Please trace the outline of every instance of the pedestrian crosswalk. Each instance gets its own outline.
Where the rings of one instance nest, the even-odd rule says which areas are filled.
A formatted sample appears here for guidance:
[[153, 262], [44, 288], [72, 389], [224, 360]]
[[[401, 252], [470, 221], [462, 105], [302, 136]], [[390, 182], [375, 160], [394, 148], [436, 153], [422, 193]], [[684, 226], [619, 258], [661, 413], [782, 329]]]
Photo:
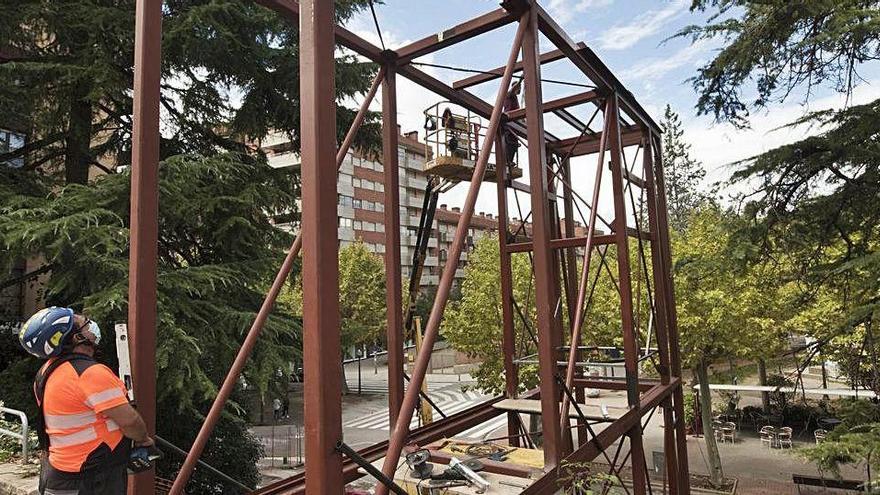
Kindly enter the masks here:
[[[430, 390], [430, 397], [447, 416], [467, 409], [488, 400], [490, 396], [471, 390], [462, 392], [454, 389], [448, 390]], [[386, 409], [366, 416], [352, 419], [343, 424], [344, 428], [354, 428], [389, 431], [389, 414]], [[476, 440], [484, 438], [495, 430], [504, 426], [507, 418], [503, 415], [490, 421], [459, 434], [456, 438]], [[410, 425], [411, 429], [419, 427], [419, 418], [415, 414]], [[435, 413], [435, 420], [439, 416]]]

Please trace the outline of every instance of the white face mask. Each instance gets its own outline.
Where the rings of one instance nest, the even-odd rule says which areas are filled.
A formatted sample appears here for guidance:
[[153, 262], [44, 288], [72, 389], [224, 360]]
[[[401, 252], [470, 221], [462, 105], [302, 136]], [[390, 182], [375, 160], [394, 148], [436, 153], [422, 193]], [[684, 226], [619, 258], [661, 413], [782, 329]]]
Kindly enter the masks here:
[[89, 329], [88, 327], [89, 332], [93, 334], [95, 338], [95, 345], [99, 345], [101, 338], [101, 331], [99, 325], [94, 321], [90, 321], [89, 324]]

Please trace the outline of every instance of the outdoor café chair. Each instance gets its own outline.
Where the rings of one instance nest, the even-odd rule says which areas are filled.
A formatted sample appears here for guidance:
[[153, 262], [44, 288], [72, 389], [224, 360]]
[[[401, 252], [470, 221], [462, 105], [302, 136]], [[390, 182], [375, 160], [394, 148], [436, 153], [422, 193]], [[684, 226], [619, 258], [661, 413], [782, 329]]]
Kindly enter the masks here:
[[721, 428], [722, 434], [722, 442], [729, 440], [731, 443], [735, 443], [736, 424], [733, 422], [728, 421], [728, 422], [723, 423]]
[[723, 424], [720, 420], [712, 420], [712, 429], [716, 440], [723, 441], [723, 434], [722, 430]]
[[774, 427], [768, 425], [762, 427], [759, 432], [761, 443], [768, 443], [768, 448], [773, 448], [776, 443], [776, 431]]
[[821, 429], [815, 429], [814, 434], [816, 444], [818, 444], [824, 441], [827, 435], [827, 430], [819, 428]]
[[786, 445], [789, 449], [793, 447], [792, 440], [792, 428], [788, 427], [781, 427], [777, 434], [777, 441], [780, 448], [784, 448]]

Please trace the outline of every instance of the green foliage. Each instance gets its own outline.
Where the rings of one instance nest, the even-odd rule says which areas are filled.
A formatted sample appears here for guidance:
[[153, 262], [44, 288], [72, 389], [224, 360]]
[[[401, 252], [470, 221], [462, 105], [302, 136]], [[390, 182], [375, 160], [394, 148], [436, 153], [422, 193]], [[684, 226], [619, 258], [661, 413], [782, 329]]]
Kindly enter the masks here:
[[[461, 300], [450, 304], [446, 311], [446, 320], [442, 328], [443, 337], [456, 349], [482, 361], [479, 367], [472, 373], [480, 388], [490, 393], [501, 393], [504, 389], [504, 376], [503, 355], [501, 351], [503, 331], [500, 280], [499, 242], [495, 235], [487, 235], [478, 240], [468, 258], [468, 263], [465, 269], [465, 278], [461, 285]], [[533, 307], [534, 290], [531, 280], [531, 266], [526, 254], [514, 254], [512, 258], [513, 294], [534, 333], [535, 317]], [[519, 315], [515, 313], [514, 322], [516, 341], [516, 355], [523, 356], [537, 352], [529, 333]], [[531, 389], [537, 385], [537, 365], [521, 365], [518, 370], [521, 390]]]
[[[49, 172], [63, 172], [67, 182], [86, 183], [89, 166], [99, 160], [110, 166], [129, 163], [131, 151], [135, 0], [67, 0], [52, 2], [21, 0], [8, 5], [0, 21], [0, 37], [14, 61], [0, 65], [0, 103], [4, 124], [28, 131], [33, 138], [26, 151], [29, 169], [42, 168]], [[162, 158], [186, 152], [212, 153], [218, 148], [243, 152], [242, 139], [259, 140], [272, 130], [287, 134], [299, 149], [299, 121], [298, 26], [254, 2], [237, 0], [175, 0], [163, 2], [162, 71], [162, 95], [163, 121]], [[338, 57], [336, 85], [338, 102], [365, 91], [374, 73], [374, 65], [357, 61], [352, 55]], [[344, 21], [368, 3], [364, 0], [337, 0], [337, 17]], [[358, 135], [358, 146], [375, 146], [378, 138], [376, 115], [371, 115], [365, 132]], [[352, 110], [340, 109], [338, 131], [341, 137], [355, 116]]]
[[601, 469], [597, 469], [591, 463], [575, 462], [563, 462], [559, 469], [559, 475], [557, 483], [565, 488], [563, 492], [567, 495], [596, 495], [602, 493], [608, 493], [609, 489], [614, 490], [615, 487], [624, 487], [623, 481], [616, 475], [608, 474]]
[[[180, 446], [192, 439], [177, 438], [172, 426], [190, 417], [194, 429], [200, 421], [260, 306], [267, 285], [292, 238], [271, 223], [274, 216], [293, 207], [292, 180], [285, 172], [272, 169], [261, 159], [235, 153], [212, 156], [183, 155], [170, 158], [160, 165], [157, 377], [158, 403], [159, 434]], [[6, 264], [26, 252], [51, 262], [53, 269], [46, 286], [47, 304], [68, 305], [85, 312], [101, 324], [107, 334], [98, 353], [112, 363], [115, 353], [112, 323], [127, 320], [129, 233], [129, 177], [127, 173], [106, 175], [88, 185], [73, 184], [31, 196], [19, 194], [0, 205], [0, 261]], [[276, 312], [268, 321], [245, 376], [245, 382], [263, 392], [276, 381], [285, 383], [284, 372], [288, 371], [300, 332], [296, 319]], [[15, 396], [25, 408], [33, 405], [29, 387], [37, 361], [25, 356], [0, 373], [0, 384], [14, 384], [21, 392]], [[238, 429], [230, 427], [216, 441], [244, 449], [259, 448]], [[241, 464], [232, 473], [250, 477], [255, 466]], [[234, 421], [241, 411], [233, 409], [224, 421]], [[19, 345], [12, 339], [3, 345]]]
[[[368, 250], [363, 242], [359, 240], [341, 248], [339, 252], [339, 290], [341, 337], [343, 350], [349, 347], [373, 343], [383, 336], [386, 327], [385, 274], [383, 258]], [[292, 290], [288, 290], [282, 299], [288, 303], [295, 314], [302, 314], [302, 283], [297, 283]]]
[[783, 322], [787, 321], [789, 309], [783, 296], [786, 287], [777, 277], [772, 266], [743, 266], [737, 259], [738, 246], [731, 234], [737, 229], [737, 218], [711, 205], [694, 213], [688, 221], [688, 229], [682, 233], [672, 232], [678, 319], [683, 365], [690, 367], [724, 357], [753, 359], [774, 356], [785, 343]]
[[747, 126], [750, 108], [761, 108], [784, 100], [798, 89], [804, 89], [808, 98], [814, 88], [828, 85], [841, 92], [849, 92], [860, 79], [857, 71], [861, 64], [880, 58], [880, 3], [875, 0], [783, 0], [761, 1], [729, 0], [693, 0], [692, 9], [713, 12], [704, 26], [694, 25], [685, 28], [676, 35], [694, 40], [721, 39], [725, 44], [691, 81], [699, 97], [697, 104], [698, 114], [713, 114], [717, 120], [729, 121], [740, 126]]
[[[849, 464], [863, 467], [866, 471], [867, 477], [866, 486], [875, 490], [877, 489], [876, 481], [870, 474], [880, 468], [880, 406], [864, 400], [853, 401], [843, 401], [837, 412], [843, 420], [843, 423], [830, 432], [824, 441], [815, 446], [802, 450], [801, 454], [806, 460], [816, 463], [820, 471], [830, 473], [839, 479], [841, 466]], [[870, 493], [877, 493], [870, 489]]]
[[706, 173], [701, 163], [690, 156], [690, 146], [684, 139], [684, 132], [679, 115], [667, 103], [661, 125], [663, 131], [662, 160], [665, 177], [667, 202], [670, 228], [680, 231], [684, 229], [688, 215], [709, 200], [709, 196], [701, 191], [701, 183]]
[[744, 212], [752, 223], [745, 231], [762, 250], [763, 254], [776, 257], [783, 252], [791, 264], [790, 273], [798, 278], [799, 296], [803, 308], [802, 323], [819, 341], [828, 343], [822, 348], [825, 354], [840, 361], [842, 368], [854, 383], [880, 389], [875, 372], [880, 345], [873, 336], [880, 300], [880, 280], [875, 276], [880, 268], [880, 209], [876, 206], [880, 193], [880, 152], [876, 130], [880, 125], [880, 100], [872, 103], [842, 110], [810, 114], [800, 121], [820, 126], [823, 131], [819, 134], [773, 150], [743, 162], [733, 180], [756, 184], [756, 192]]

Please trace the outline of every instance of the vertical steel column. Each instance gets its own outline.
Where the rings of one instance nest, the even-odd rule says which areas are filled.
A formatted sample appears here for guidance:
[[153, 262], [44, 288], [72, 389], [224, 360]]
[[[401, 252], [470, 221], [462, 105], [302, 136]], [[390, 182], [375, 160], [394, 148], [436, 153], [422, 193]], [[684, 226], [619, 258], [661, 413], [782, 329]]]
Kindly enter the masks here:
[[[492, 143], [498, 132], [502, 112], [503, 102], [509, 87], [517, 54], [521, 45], [528, 18], [526, 14], [522, 16], [496, 98], [487, 130], [486, 137], [475, 165], [469, 189], [449, 252], [449, 260], [444, 267], [439, 283], [435, 300], [425, 331], [423, 346], [416, 359], [412, 376], [404, 397], [404, 402], [390, 438], [388, 447], [382, 470], [385, 475], [392, 478], [397, 467], [401, 452], [409, 432], [409, 426], [429, 362], [431, 351], [438, 335], [441, 320], [447, 303], [457, 267], [457, 261], [461, 255], [478, 194], [487, 166], [489, 155], [492, 150]], [[376, 487], [376, 495], [387, 495], [388, 487], [379, 482]]]
[[308, 468], [306, 472], [306, 495], [339, 494], [343, 492], [342, 457], [334, 448], [342, 438], [341, 415], [341, 359], [338, 292], [337, 175], [334, 165], [336, 126], [334, 35], [335, 11], [334, 1], [304, 0], [301, 4], [300, 37], [301, 134], [302, 148], [303, 316], [304, 400], [305, 446]]
[[[654, 147], [655, 157], [655, 171], [658, 229], [655, 235], [659, 237], [659, 245], [662, 257], [664, 272], [662, 279], [664, 284], [665, 300], [667, 306], [668, 324], [667, 332], [669, 343], [671, 376], [681, 378], [681, 371], [680, 348], [671, 259], [671, 249], [669, 237], [668, 212], [665, 183], [662, 159], [662, 151], [658, 136], [651, 135], [651, 143]], [[689, 472], [684, 415], [683, 385], [679, 385], [675, 390], [673, 396], [673, 404], [675, 415], [676, 444], [678, 453], [678, 465], [679, 495], [690, 495]]]
[[402, 303], [400, 237], [399, 177], [398, 142], [396, 78], [396, 61], [390, 58], [385, 65], [386, 71], [382, 87], [383, 137], [383, 158], [385, 207], [384, 211], [385, 231], [385, 251], [387, 327], [388, 363], [389, 419], [391, 428], [395, 423], [403, 401], [404, 389], [404, 343], [402, 313]]
[[[668, 318], [664, 277], [662, 251], [660, 247], [658, 232], [657, 203], [653, 169], [654, 165], [653, 150], [650, 133], [646, 132], [643, 141], [643, 169], [647, 200], [647, 208], [651, 238], [650, 243], [652, 270], [654, 285], [655, 325], [660, 366], [660, 380], [663, 385], [670, 383], [668, 332], [667, 322]], [[664, 420], [664, 447], [668, 485], [670, 495], [678, 495], [679, 489], [675, 424], [672, 398], [668, 397], [661, 404]]]
[[[571, 327], [572, 332], [570, 340], [574, 342], [580, 342], [584, 313], [584, 308], [588, 284], [596, 222], [598, 217], [598, 209], [604, 168], [604, 159], [610, 132], [610, 121], [607, 117], [610, 113], [610, 100], [606, 100], [604, 114], [604, 123], [599, 145], [596, 173], [593, 188], [587, 231], [587, 239], [584, 251], [583, 262], [574, 313], [574, 320]], [[566, 387], [572, 388], [576, 365], [577, 349], [572, 347], [569, 352], [565, 383]], [[567, 421], [569, 406], [568, 395], [564, 395], [562, 406], [562, 416]]]
[[[565, 249], [566, 292], [570, 334], [575, 335], [573, 327], [577, 318], [575, 313], [577, 304], [577, 252], [575, 247]], [[571, 172], [570, 159], [566, 157], [562, 164], [561, 176], [568, 185], [563, 184], [563, 202], [565, 237], [576, 237], [573, 203], [573, 192], [570, 186], [574, 187]], [[582, 446], [588, 439], [588, 431], [585, 424], [577, 427], [578, 446]], [[583, 387], [575, 387], [575, 398], [580, 404], [585, 402], [585, 391]], [[584, 377], [583, 367], [575, 366], [574, 377]], [[579, 350], [575, 350], [575, 362], [583, 361], [583, 353]], [[581, 345], [580, 331], [576, 340], [569, 344], [576, 347]]]
[[537, 331], [539, 335], [539, 376], [540, 380], [544, 461], [546, 470], [555, 468], [562, 459], [563, 448], [560, 424], [559, 387], [556, 380], [557, 370], [557, 356], [554, 315], [556, 304], [554, 297], [558, 280], [553, 280], [553, 253], [550, 245], [551, 235], [551, 218], [548, 205], [548, 178], [546, 164], [538, 35], [537, 9], [530, 8], [529, 19], [522, 44], [528, 147], [529, 168], [533, 225], [533, 242], [536, 304], [537, 310]]
[[[296, 237], [277, 274], [242, 344], [230, 369], [227, 374], [188, 454], [174, 481], [170, 495], [179, 495], [183, 490], [218, 420], [227, 401], [233, 391], [262, 331], [268, 317], [302, 247], [302, 231]], [[336, 159], [337, 170], [341, 165], [356, 135], [366, 116], [369, 107], [384, 77], [385, 70], [383, 66], [378, 72], [351, 126], [337, 152]]]
[[[622, 152], [619, 124], [619, 111], [617, 94], [609, 96], [609, 111], [605, 116], [608, 124], [611, 166], [615, 216], [614, 225], [617, 252], [618, 276], [623, 337], [628, 406], [639, 409], [638, 372], [639, 347], [633, 320], [633, 309], [629, 252], [629, 238], [627, 232], [627, 215], [625, 203]], [[629, 432], [631, 447], [631, 462], [633, 477], [633, 488], [636, 495], [645, 494], [647, 477], [642, 437], [641, 422], [637, 422]]]
[[[516, 353], [516, 340], [513, 309], [513, 289], [511, 253], [507, 250], [509, 231], [507, 189], [507, 163], [502, 163], [506, 158], [506, 146], [504, 142], [503, 133], [499, 133], [495, 146], [496, 172], [498, 204], [498, 226], [501, 300], [503, 329], [502, 334], [502, 348], [505, 377], [505, 390], [507, 398], [513, 398], [517, 396], [519, 382], [518, 377], [518, 368], [514, 360]], [[513, 435], [519, 435], [519, 416], [517, 412], [511, 411], [507, 413], [507, 427], [511, 445], [520, 446], [520, 438]]]
[[[158, 248], [158, 174], [160, 143], [159, 116], [161, 67], [162, 0], [137, 0], [136, 7], [134, 86], [130, 221], [131, 242], [129, 268], [129, 299], [128, 320], [132, 349], [133, 386], [138, 402], [138, 410], [146, 423], [149, 434], [155, 435], [156, 417], [156, 368], [155, 364], [156, 336]], [[129, 488], [129, 494], [144, 495], [154, 492], [155, 473], [152, 469], [133, 476]]]

